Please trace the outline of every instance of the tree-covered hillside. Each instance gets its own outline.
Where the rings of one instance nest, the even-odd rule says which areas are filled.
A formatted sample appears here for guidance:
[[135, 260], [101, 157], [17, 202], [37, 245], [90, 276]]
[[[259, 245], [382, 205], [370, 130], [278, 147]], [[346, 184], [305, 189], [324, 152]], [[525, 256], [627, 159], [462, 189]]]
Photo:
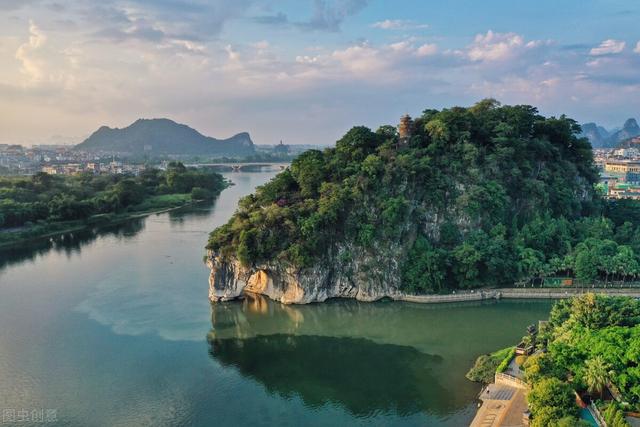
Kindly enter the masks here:
[[246, 266], [278, 261], [303, 269], [333, 258], [348, 264], [355, 253], [392, 254], [399, 266], [403, 289], [409, 292], [436, 291], [446, 287], [469, 287], [511, 284], [517, 280], [556, 273], [577, 274], [586, 280], [602, 273], [601, 256], [637, 259], [632, 244], [638, 231], [632, 224], [616, 223], [600, 216], [604, 205], [595, 188], [598, 176], [587, 139], [577, 137], [580, 127], [570, 118], [545, 118], [532, 106], [500, 106], [495, 100], [485, 100], [471, 107], [426, 111], [411, 122], [409, 137], [401, 139], [395, 126], [383, 126], [374, 132], [365, 127], [354, 127], [330, 149], [304, 152], [289, 168], [240, 202], [239, 209], [229, 222], [212, 233], [207, 247], [224, 258], [237, 258]]
[[222, 175], [209, 170], [187, 169], [182, 163], [172, 162], [165, 171], [151, 168], [144, 171], [138, 176], [118, 174], [96, 175], [89, 173], [71, 176], [51, 175], [39, 173], [31, 177], [0, 177], [0, 245], [61, 231], [68, 227], [109, 222], [113, 219], [122, 219], [128, 215], [183, 205], [192, 201], [215, 198], [226, 186]]

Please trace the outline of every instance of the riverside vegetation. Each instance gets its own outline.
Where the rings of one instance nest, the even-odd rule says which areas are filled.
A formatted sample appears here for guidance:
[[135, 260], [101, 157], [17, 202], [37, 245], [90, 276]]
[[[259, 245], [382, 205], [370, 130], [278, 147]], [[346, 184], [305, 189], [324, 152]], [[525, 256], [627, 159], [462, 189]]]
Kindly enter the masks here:
[[[583, 395], [587, 394], [597, 402], [609, 426], [628, 426], [623, 416], [624, 411], [639, 412], [640, 406], [640, 301], [630, 298], [586, 294], [582, 296], [556, 302], [551, 311], [548, 324], [543, 327], [532, 342], [539, 351], [528, 357], [521, 356], [516, 360], [524, 371], [524, 377], [531, 389], [527, 399], [533, 417], [532, 427], [577, 425], [578, 408], [575, 402], [574, 390]], [[467, 376], [473, 380], [491, 382], [492, 373], [484, 375], [476, 374], [490, 371], [493, 366], [490, 362], [499, 352], [489, 356], [481, 356]], [[602, 401], [609, 389], [613, 391], [615, 400]], [[511, 359], [512, 355], [506, 355], [507, 364]]]
[[[256, 266], [284, 265], [299, 277], [316, 266], [329, 266], [323, 277], [348, 277], [351, 284], [380, 282], [379, 288], [394, 288], [406, 293], [426, 293], [486, 286], [499, 286], [555, 275], [575, 276], [584, 283], [600, 280], [627, 280], [640, 274], [640, 209], [634, 201], [604, 201], [597, 188], [598, 173], [594, 165], [591, 147], [587, 140], [579, 137], [580, 125], [565, 116], [545, 118], [531, 105], [503, 106], [493, 100], [484, 100], [469, 108], [456, 107], [439, 111], [428, 109], [411, 122], [410, 135], [402, 139], [394, 126], [382, 126], [374, 132], [365, 127], [354, 127], [331, 148], [307, 151], [294, 160], [292, 166], [239, 202], [239, 208], [229, 222], [211, 233], [208, 247], [218, 269], [237, 263], [250, 272]], [[385, 270], [379, 268], [384, 260]]]
[[104, 224], [163, 209], [184, 205], [196, 200], [213, 199], [227, 186], [220, 174], [206, 170], [187, 169], [182, 163], [173, 162], [169, 164], [166, 171], [147, 169], [138, 176], [81, 174], [73, 176], [58, 176], [39, 173], [31, 177], [0, 177], [0, 246], [26, 239], [61, 233], [91, 225]]

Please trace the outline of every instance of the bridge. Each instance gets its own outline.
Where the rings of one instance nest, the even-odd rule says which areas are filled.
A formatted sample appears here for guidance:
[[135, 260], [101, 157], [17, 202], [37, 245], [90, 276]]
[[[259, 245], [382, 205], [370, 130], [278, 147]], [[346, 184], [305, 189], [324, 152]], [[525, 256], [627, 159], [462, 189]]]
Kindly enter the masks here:
[[237, 172], [250, 169], [263, 169], [267, 168], [271, 170], [283, 170], [290, 166], [290, 162], [242, 162], [234, 163], [231, 162], [227, 163], [206, 163], [186, 164], [185, 167], [204, 168], [212, 168], [224, 171], [232, 171]]

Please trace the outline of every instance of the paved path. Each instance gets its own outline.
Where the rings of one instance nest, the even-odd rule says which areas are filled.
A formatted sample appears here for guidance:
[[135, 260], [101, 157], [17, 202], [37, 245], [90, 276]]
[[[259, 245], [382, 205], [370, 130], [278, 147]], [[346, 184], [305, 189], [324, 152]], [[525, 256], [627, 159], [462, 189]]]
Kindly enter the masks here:
[[527, 404], [526, 397], [529, 390], [499, 383], [491, 383], [484, 389], [479, 397], [482, 403], [475, 417], [469, 427], [524, 427], [523, 414], [527, 409]]
[[517, 364], [516, 361], [516, 357], [514, 357], [507, 368], [504, 373], [508, 375], [510, 375], [520, 379], [524, 379], [524, 373]]

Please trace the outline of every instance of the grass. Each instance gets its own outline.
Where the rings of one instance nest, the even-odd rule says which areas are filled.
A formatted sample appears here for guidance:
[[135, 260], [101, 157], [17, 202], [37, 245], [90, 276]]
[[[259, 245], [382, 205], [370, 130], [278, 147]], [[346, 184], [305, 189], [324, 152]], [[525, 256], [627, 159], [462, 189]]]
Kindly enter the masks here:
[[476, 382], [489, 383], [494, 382], [495, 374], [500, 366], [507, 360], [506, 365], [507, 367], [516, 349], [513, 347], [509, 347], [489, 354], [482, 355], [478, 357], [473, 367], [467, 372], [466, 377], [470, 380]]

